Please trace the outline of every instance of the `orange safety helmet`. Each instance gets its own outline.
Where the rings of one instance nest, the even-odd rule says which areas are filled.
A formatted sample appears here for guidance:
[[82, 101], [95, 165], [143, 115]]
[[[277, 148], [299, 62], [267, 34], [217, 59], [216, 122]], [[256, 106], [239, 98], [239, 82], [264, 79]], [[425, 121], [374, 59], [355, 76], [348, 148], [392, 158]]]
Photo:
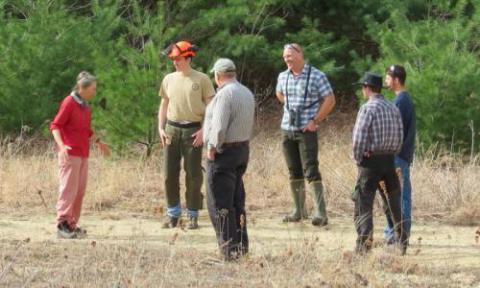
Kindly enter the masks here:
[[167, 55], [170, 58], [179, 57], [195, 57], [196, 53], [199, 49], [196, 45], [192, 45], [190, 42], [186, 41], [181, 41], [179, 42], [170, 44], [164, 52], [163, 54]]

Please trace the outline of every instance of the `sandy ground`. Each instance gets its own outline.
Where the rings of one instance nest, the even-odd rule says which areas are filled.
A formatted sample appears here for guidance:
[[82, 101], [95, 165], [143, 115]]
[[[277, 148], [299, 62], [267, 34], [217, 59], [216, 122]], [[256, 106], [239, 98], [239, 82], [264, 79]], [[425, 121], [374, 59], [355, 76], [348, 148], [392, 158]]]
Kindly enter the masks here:
[[[200, 219], [200, 230], [190, 231], [178, 228], [165, 230], [160, 227], [160, 219], [149, 218], [141, 215], [106, 213], [95, 215], [87, 212], [81, 220], [82, 227], [88, 229], [88, 238], [73, 240], [58, 240], [56, 234], [54, 219], [50, 215], [26, 216], [3, 215], [0, 220], [0, 245], [3, 258], [0, 277], [0, 285], [9, 283], [15, 286], [14, 276], [10, 275], [15, 271], [11, 266], [20, 265], [15, 263], [14, 248], [22, 244], [25, 254], [30, 249], [49, 246], [48, 251], [66, 249], [73, 246], [79, 249], [87, 249], [92, 246], [105, 247], [148, 247], [148, 251], [177, 249], [194, 252], [197, 259], [215, 259], [217, 250], [213, 229], [205, 216]], [[417, 221], [413, 227], [410, 247], [407, 256], [409, 263], [416, 263], [429, 271], [436, 271], [449, 282], [432, 282], [432, 286], [441, 287], [443, 283], [447, 286], [469, 287], [480, 287], [480, 243], [475, 234], [477, 227], [456, 227], [434, 222]], [[348, 257], [353, 247], [355, 236], [352, 221], [344, 217], [332, 218], [329, 225], [324, 228], [312, 227], [308, 221], [300, 224], [282, 224], [280, 215], [252, 215], [249, 220], [249, 232], [251, 247], [250, 257], [256, 259], [286, 255], [292, 250], [297, 252], [303, 245], [321, 258], [331, 255], [342, 255]], [[382, 217], [374, 220], [376, 224], [375, 239], [381, 239], [381, 224], [385, 223]], [[382, 253], [387, 249], [379, 242], [373, 253]], [[410, 277], [420, 277], [414, 273]], [[28, 267], [28, 263], [23, 263], [24, 267]], [[424, 278], [422, 284], [428, 283]], [[48, 285], [38, 287], [51, 287]]]

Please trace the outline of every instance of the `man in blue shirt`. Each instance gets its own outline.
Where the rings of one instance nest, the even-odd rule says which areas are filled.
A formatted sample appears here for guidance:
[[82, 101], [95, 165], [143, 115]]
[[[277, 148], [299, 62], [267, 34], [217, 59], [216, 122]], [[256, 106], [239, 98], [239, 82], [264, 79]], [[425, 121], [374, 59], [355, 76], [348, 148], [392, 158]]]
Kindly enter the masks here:
[[[386, 76], [385, 83], [388, 88], [394, 92], [396, 96], [393, 103], [399, 108], [401, 115], [403, 126], [403, 143], [400, 151], [395, 157], [395, 164], [400, 180], [402, 192], [402, 212], [405, 230], [407, 237], [409, 237], [411, 228], [411, 196], [412, 190], [410, 178], [410, 167], [413, 161], [415, 146], [416, 120], [414, 104], [410, 95], [405, 89], [406, 73], [405, 68], [400, 65], [391, 65], [386, 70]], [[384, 239], [391, 244], [396, 240], [393, 236], [393, 225], [391, 219], [387, 217], [388, 223], [384, 231]]]
[[315, 211], [311, 221], [314, 226], [322, 226], [327, 225], [328, 221], [323, 193], [323, 186], [321, 176], [319, 171], [318, 152], [317, 123], [325, 119], [335, 106], [335, 97], [330, 84], [325, 74], [311, 65], [305, 63], [302, 48], [298, 43], [284, 45], [283, 57], [288, 69], [279, 74], [276, 90], [276, 95], [280, 102], [284, 104], [284, 111], [281, 126], [283, 137], [282, 145], [290, 176], [290, 186], [295, 206], [293, 212], [284, 218], [282, 222], [298, 222], [307, 217], [305, 209], [305, 178], [309, 184], [315, 201]]

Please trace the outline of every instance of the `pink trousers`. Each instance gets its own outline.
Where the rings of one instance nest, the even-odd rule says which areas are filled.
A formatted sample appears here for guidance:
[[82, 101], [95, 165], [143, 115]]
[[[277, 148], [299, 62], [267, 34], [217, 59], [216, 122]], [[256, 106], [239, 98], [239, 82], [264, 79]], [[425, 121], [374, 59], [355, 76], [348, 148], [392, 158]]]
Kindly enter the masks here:
[[57, 203], [57, 223], [59, 224], [66, 221], [72, 229], [75, 229], [80, 217], [83, 199], [87, 185], [88, 167], [88, 158], [84, 158], [72, 156], [66, 156], [58, 154], [60, 172], [59, 175], [59, 195]]

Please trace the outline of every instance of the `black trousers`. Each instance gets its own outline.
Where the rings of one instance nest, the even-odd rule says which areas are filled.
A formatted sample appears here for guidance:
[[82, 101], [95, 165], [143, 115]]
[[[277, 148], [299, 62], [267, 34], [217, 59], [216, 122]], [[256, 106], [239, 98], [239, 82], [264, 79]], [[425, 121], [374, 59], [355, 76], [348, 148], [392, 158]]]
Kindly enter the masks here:
[[358, 235], [356, 243], [356, 248], [357, 252], [368, 251], [371, 247], [371, 242], [373, 231], [373, 207], [376, 190], [380, 181], [384, 181], [386, 190], [382, 196], [385, 212], [390, 215], [395, 232], [396, 239], [398, 239], [404, 252], [406, 248], [406, 234], [404, 233], [401, 209], [401, 193], [399, 179], [395, 171], [394, 160], [394, 155], [375, 155], [363, 160], [358, 167], [359, 171], [356, 187], [358, 195], [355, 198], [355, 209], [354, 216], [355, 226]]
[[245, 192], [243, 180], [243, 176], [246, 170], [249, 157], [249, 148], [248, 143], [242, 143], [237, 146], [225, 148], [222, 153], [217, 153], [214, 161], [208, 161], [207, 172], [207, 203], [210, 218], [215, 230], [220, 249], [226, 259], [230, 259], [235, 254], [244, 254], [248, 252], [248, 239], [245, 206]]

